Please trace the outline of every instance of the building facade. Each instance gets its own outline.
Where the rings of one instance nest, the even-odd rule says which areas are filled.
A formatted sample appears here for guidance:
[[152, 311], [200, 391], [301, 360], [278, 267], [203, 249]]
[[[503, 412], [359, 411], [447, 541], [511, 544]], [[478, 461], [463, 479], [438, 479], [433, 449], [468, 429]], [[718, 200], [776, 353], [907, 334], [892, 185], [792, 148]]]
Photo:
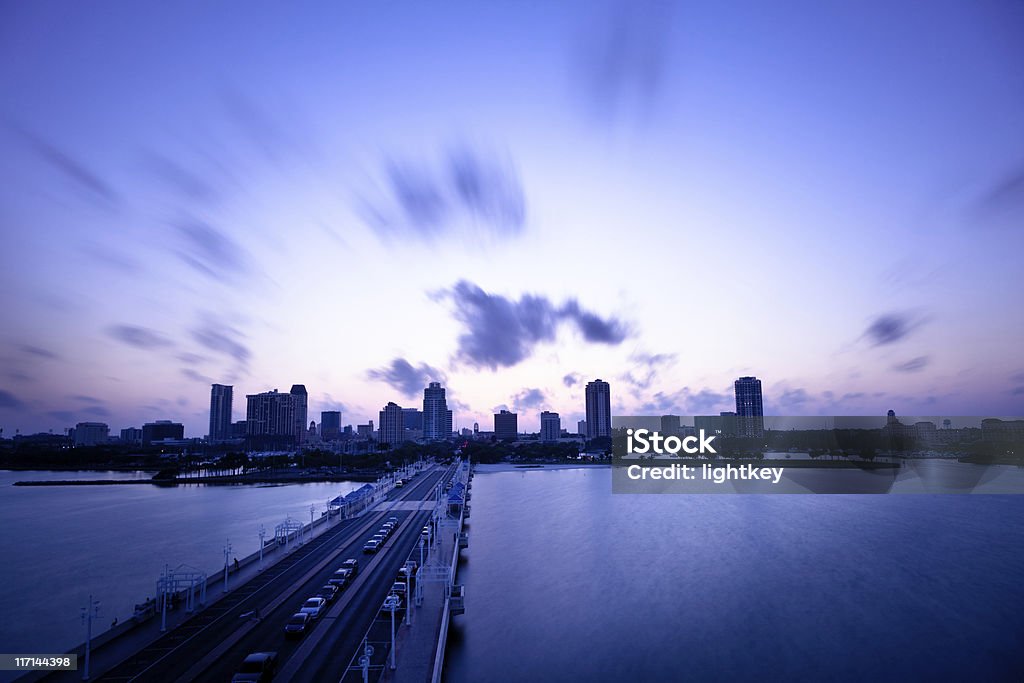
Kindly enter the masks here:
[[382, 444], [388, 444], [391, 448], [395, 448], [399, 446], [405, 441], [404, 422], [404, 416], [403, 409], [393, 402], [390, 402], [379, 412], [378, 442]]
[[600, 379], [597, 379], [588, 383], [585, 390], [587, 439], [604, 438], [611, 438], [611, 421], [610, 384]]
[[109, 428], [107, 424], [95, 422], [81, 422], [76, 424], [74, 431], [74, 445], [78, 447], [93, 446], [106, 444], [109, 439]]
[[446, 389], [438, 382], [430, 382], [428, 387], [424, 389], [422, 420], [423, 435], [426, 440], [433, 441], [447, 440], [452, 436], [453, 421], [452, 412], [448, 409], [446, 401]]
[[494, 414], [494, 434], [496, 439], [501, 440], [516, 440], [518, 435], [517, 414], [503, 409], [498, 413]]
[[305, 442], [308, 414], [308, 395], [305, 386], [300, 384], [296, 384], [291, 387], [290, 393], [293, 397], [294, 403], [294, 432], [296, 445], [300, 446]]
[[553, 442], [558, 440], [561, 435], [560, 415], [556, 412], [544, 411], [540, 415], [540, 435], [541, 441], [548, 442]]
[[246, 422], [246, 440], [248, 448], [256, 450], [288, 450], [297, 446], [295, 407], [295, 396], [290, 393], [282, 393], [274, 390], [258, 394], [247, 395]]
[[320, 436], [323, 441], [331, 441], [338, 440], [341, 435], [341, 415], [340, 411], [321, 411]]
[[231, 438], [233, 386], [229, 385], [211, 384], [211, 391], [208, 438], [211, 443], [215, 443], [225, 441]]
[[753, 438], [762, 438], [764, 433], [763, 407], [761, 381], [755, 377], [750, 376], [737, 379], [734, 384], [738, 436]]

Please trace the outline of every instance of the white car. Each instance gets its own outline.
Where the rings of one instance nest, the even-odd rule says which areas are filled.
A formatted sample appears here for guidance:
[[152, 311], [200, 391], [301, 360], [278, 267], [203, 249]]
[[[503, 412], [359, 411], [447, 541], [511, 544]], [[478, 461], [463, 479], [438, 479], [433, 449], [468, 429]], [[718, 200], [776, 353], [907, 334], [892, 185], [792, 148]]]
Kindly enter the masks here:
[[319, 597], [312, 597], [305, 601], [299, 611], [299, 613], [304, 613], [309, 615], [311, 620], [315, 620], [320, 617], [326, 606], [326, 599]]
[[363, 547], [363, 552], [368, 554], [375, 553], [378, 551], [380, 545], [378, 541], [370, 539]]

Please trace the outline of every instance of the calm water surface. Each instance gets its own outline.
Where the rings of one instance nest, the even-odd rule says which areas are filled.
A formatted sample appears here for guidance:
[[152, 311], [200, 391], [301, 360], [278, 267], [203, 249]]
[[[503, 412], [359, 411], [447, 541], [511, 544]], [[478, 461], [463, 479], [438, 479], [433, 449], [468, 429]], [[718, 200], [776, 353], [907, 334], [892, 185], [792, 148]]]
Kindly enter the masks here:
[[485, 472], [481, 467], [474, 479], [469, 549], [464, 551], [459, 579], [467, 588], [467, 613], [455, 619], [446, 664], [448, 681], [626, 680], [1001, 681], [1024, 681], [1024, 496], [958, 495], [797, 496], [713, 495], [612, 495], [609, 468]]
[[230, 538], [234, 556], [243, 557], [259, 550], [258, 525], [264, 524], [271, 538], [274, 527], [288, 516], [308, 524], [310, 504], [316, 505], [318, 517], [330, 498], [355, 488], [360, 484], [334, 483], [275, 485], [153, 487], [147, 485], [40, 487], [12, 487], [17, 480], [131, 478], [152, 474], [81, 472], [0, 472], [0, 519], [4, 525], [0, 574], [0, 652], [62, 652], [86, 639], [79, 612], [91, 593], [101, 604], [100, 630], [104, 630], [116, 616], [121, 621], [131, 616], [134, 605], [155, 593], [155, 585], [166, 563], [173, 567], [186, 563], [212, 575], [222, 568], [224, 542]]

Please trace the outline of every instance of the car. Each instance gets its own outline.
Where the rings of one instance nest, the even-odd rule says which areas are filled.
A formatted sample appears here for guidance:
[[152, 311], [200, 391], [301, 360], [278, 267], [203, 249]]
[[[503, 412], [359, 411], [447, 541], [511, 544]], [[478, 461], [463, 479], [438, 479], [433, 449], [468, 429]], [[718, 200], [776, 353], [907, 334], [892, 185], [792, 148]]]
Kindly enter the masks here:
[[398, 524], [398, 518], [394, 516], [387, 518], [387, 522], [394, 524]]
[[387, 530], [387, 533], [392, 533], [395, 527], [395, 524], [391, 522], [387, 522], [383, 525], [382, 529]]
[[298, 638], [305, 634], [311, 622], [311, 616], [307, 613], [300, 612], [292, 615], [285, 626], [285, 636], [288, 638]]
[[309, 614], [311, 619], [314, 620], [318, 619], [326, 609], [326, 600], [321, 597], [311, 597], [304, 602], [299, 611], [303, 613]]
[[398, 480], [397, 482], [396, 480], [395, 487], [397, 488], [401, 488], [404, 486], [404, 482], [402, 480]]
[[264, 683], [272, 680], [276, 672], [277, 662], [277, 652], [257, 652], [247, 655], [238, 670], [231, 679], [233, 683]]
[[380, 543], [378, 541], [371, 539], [363, 546], [363, 552], [369, 554], [376, 553], [380, 547]]
[[417, 562], [409, 560], [404, 566], [399, 569], [396, 580], [401, 581], [411, 580], [416, 575], [417, 569]]
[[321, 587], [316, 596], [322, 598], [329, 603], [334, 601], [337, 597], [341, 587], [329, 583]]
[[398, 595], [404, 600], [407, 594], [406, 587], [406, 583], [403, 581], [395, 581], [392, 586], [390, 592]]
[[349, 558], [342, 563], [341, 568], [350, 570], [351, 574], [350, 578], [355, 576], [358, 572], [358, 560], [354, 558]]
[[373, 536], [371, 540], [376, 540], [380, 545], [384, 543], [387, 537], [388, 536], [384, 533], [379, 532]]
[[339, 590], [343, 588], [348, 584], [352, 577], [352, 571], [346, 568], [342, 568], [335, 571], [332, 576], [328, 581], [328, 584], [334, 586]]

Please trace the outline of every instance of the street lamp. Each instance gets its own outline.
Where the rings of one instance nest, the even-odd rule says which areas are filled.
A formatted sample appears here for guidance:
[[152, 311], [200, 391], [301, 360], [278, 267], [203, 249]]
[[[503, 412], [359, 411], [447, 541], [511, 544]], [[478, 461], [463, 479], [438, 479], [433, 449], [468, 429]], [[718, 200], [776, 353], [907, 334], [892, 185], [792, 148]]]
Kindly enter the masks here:
[[261, 572], [263, 568], [263, 556], [264, 542], [266, 531], [264, 524], [260, 524], [258, 529], [258, 533], [260, 541], [259, 552], [259, 559], [258, 568]]
[[225, 560], [224, 565], [224, 572], [223, 593], [228, 593], [228, 581], [229, 559], [232, 549], [231, 544], [228, 538], [224, 547], [224, 556]]
[[100, 603], [98, 600], [94, 600], [92, 594], [89, 597], [88, 607], [81, 607], [81, 616], [83, 625], [86, 625], [87, 631], [87, 636], [86, 640], [84, 669], [82, 677], [83, 682], [90, 680], [90, 666], [91, 644], [92, 623], [95, 618], [98, 618]]
[[394, 618], [400, 597], [393, 593], [388, 595], [385, 601], [384, 608], [391, 613], [391, 637], [390, 660], [390, 669], [393, 670], [396, 668], [395, 659], [395, 622]]
[[313, 526], [314, 522], [315, 504], [310, 504], [310, 542], [313, 538]]

